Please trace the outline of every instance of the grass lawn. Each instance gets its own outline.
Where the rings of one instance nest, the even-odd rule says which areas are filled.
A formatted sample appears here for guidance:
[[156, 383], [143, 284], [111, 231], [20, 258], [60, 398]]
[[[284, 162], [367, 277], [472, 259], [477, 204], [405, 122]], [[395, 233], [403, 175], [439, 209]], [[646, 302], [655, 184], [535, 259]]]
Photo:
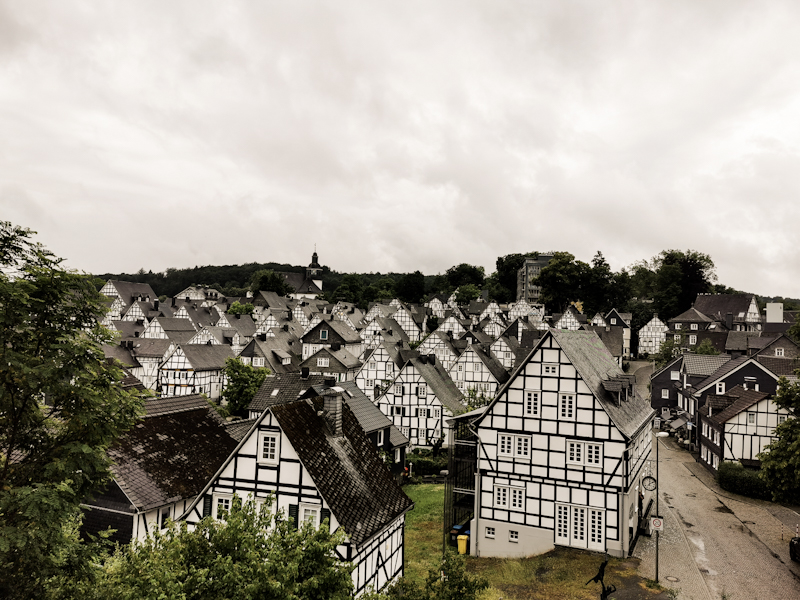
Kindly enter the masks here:
[[[600, 594], [600, 585], [595, 583], [585, 584], [596, 575], [599, 567], [605, 558], [602, 554], [574, 549], [558, 548], [540, 556], [515, 559], [480, 558], [468, 557], [467, 568], [469, 572], [483, 576], [490, 582], [490, 588], [482, 595], [482, 600], [596, 600]], [[403, 490], [415, 503], [415, 509], [407, 514], [405, 536], [405, 577], [417, 581], [424, 581], [429, 568], [436, 566], [441, 555], [444, 485], [422, 485], [406, 485]], [[634, 559], [619, 559], [611, 558], [606, 570], [605, 584], [614, 585], [620, 590], [611, 597], [632, 600], [666, 598], [666, 594], [647, 588], [644, 581], [637, 573], [638, 562]]]

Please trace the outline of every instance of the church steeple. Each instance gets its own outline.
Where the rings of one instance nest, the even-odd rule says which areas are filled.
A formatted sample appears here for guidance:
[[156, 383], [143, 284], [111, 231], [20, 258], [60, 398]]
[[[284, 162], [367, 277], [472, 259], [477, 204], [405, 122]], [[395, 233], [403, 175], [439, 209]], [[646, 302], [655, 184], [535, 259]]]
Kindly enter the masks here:
[[316, 244], [312, 255], [312, 259], [311, 263], [307, 268], [307, 278], [313, 278], [318, 275], [322, 268], [318, 261], [318, 255], [316, 251]]

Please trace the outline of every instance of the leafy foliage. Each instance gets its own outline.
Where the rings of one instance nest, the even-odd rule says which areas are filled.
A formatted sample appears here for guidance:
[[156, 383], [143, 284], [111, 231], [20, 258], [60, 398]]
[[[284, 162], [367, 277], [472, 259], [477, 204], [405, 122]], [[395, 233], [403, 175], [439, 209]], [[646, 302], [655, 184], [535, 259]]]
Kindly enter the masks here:
[[110, 462], [105, 449], [122, 433], [134, 425], [142, 409], [141, 398], [121, 387], [122, 370], [106, 361], [99, 344], [112, 340], [108, 331], [98, 325], [106, 310], [105, 298], [97, 292], [94, 280], [61, 267], [61, 260], [31, 239], [33, 232], [0, 221], [0, 387], [0, 598], [24, 598], [42, 596], [47, 580], [87, 569], [98, 545], [81, 543], [76, 531], [80, 516], [79, 503], [88, 495], [102, 488], [110, 479]]
[[727, 461], [720, 464], [718, 470], [717, 477], [720, 487], [728, 491], [753, 498], [767, 500], [771, 498], [770, 492], [766, 489], [757, 471], [745, 468], [741, 463]]
[[424, 586], [405, 578], [401, 579], [387, 589], [384, 593], [379, 595], [375, 594], [364, 596], [368, 600], [393, 599], [414, 600], [475, 600], [481, 592], [490, 586], [484, 578], [471, 575], [467, 572], [464, 558], [450, 550], [445, 553], [437, 567], [430, 569]]
[[244, 363], [237, 358], [226, 358], [225, 368], [222, 370], [227, 382], [221, 396], [227, 401], [230, 414], [240, 414], [246, 409], [270, 372], [268, 368], [256, 368]]
[[247, 314], [248, 315], [252, 315], [254, 308], [253, 303], [247, 303], [243, 304], [235, 300], [230, 306], [227, 312], [228, 314], [239, 315]]
[[165, 598], [179, 598], [187, 600], [250, 599], [343, 600], [350, 597], [352, 589], [351, 566], [336, 559], [334, 549], [343, 539], [342, 533], [330, 534], [327, 525], [316, 530], [309, 522], [297, 528], [287, 519], [278, 519], [266, 503], [260, 510], [252, 500], [244, 503], [235, 496], [231, 510], [223, 521], [206, 518], [191, 532], [184, 521], [179, 525], [172, 523], [162, 532], [157, 531], [142, 543], [133, 544], [120, 550], [104, 564], [93, 583], [83, 582], [72, 591], [86, 600], [113, 598], [124, 600], [155, 600]]
[[285, 296], [295, 291], [293, 287], [287, 283], [283, 276], [271, 270], [260, 270], [253, 273], [250, 283], [250, 291], [256, 295], [259, 291], [270, 292], [274, 292], [281, 296]]
[[677, 346], [672, 338], [667, 338], [661, 345], [659, 352], [650, 356], [650, 359], [654, 361], [654, 372], [656, 372], [663, 368], [678, 355], [680, 348]]
[[456, 293], [456, 302], [461, 305], [466, 304], [480, 297], [482, 291], [475, 285], [471, 284], [467, 284], [459, 287]]
[[563, 312], [571, 302], [580, 300], [587, 286], [590, 269], [589, 265], [580, 261], [576, 261], [574, 256], [567, 252], [555, 252], [550, 262], [541, 271], [534, 283], [542, 288], [540, 297], [544, 304], [553, 312]]
[[462, 286], [471, 285], [475, 286], [479, 288], [483, 285], [485, 277], [485, 272], [483, 267], [470, 265], [466, 263], [462, 263], [448, 269], [445, 275], [446, 281], [452, 291]]
[[709, 338], [705, 338], [694, 350], [694, 354], [705, 355], [718, 355], [721, 353], [713, 345]]
[[775, 501], [796, 503], [800, 495], [800, 381], [792, 382], [781, 376], [774, 400], [775, 405], [788, 411], [791, 417], [776, 427], [774, 434], [777, 439], [770, 443], [758, 457], [762, 462], [761, 477], [766, 483]]

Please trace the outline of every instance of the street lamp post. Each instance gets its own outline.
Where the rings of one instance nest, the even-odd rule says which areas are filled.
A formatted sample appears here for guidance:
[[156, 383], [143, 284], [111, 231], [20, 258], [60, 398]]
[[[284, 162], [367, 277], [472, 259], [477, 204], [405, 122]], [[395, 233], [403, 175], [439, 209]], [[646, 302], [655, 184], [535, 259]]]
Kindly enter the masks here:
[[[666, 432], [655, 432], [656, 454], [656, 516], [660, 518], [659, 491], [660, 484], [659, 471], [659, 442], [658, 438], [670, 435]], [[660, 530], [656, 530], [655, 561], [655, 582], [659, 583], [659, 542]]]

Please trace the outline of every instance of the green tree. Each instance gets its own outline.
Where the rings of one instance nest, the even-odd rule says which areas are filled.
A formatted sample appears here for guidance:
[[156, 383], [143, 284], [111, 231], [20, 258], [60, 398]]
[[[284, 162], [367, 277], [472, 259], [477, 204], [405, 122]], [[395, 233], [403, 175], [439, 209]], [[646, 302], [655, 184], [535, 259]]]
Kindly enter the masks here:
[[615, 284], [614, 275], [609, 265], [599, 250], [594, 257], [591, 265], [586, 274], [586, 280], [582, 292], [584, 312], [589, 320], [598, 312], [605, 314], [612, 308]]
[[106, 449], [119, 435], [134, 425], [142, 411], [142, 398], [121, 387], [122, 370], [106, 361], [99, 344], [112, 340], [109, 332], [98, 324], [106, 310], [105, 298], [97, 291], [95, 280], [61, 267], [62, 260], [31, 240], [33, 232], [0, 221], [0, 315], [2, 330], [0, 348], [0, 598], [42, 597], [48, 581], [68, 573], [86, 572], [99, 549], [96, 544], [83, 544], [77, 534], [82, 499], [105, 486], [111, 477]]
[[473, 285], [479, 288], [483, 285], [485, 277], [485, 272], [483, 267], [470, 265], [466, 263], [461, 263], [448, 269], [445, 275], [448, 284], [451, 290], [458, 288], [465, 285]]
[[492, 274], [492, 278], [496, 283], [496, 287], [492, 286], [492, 298], [498, 302], [505, 303], [515, 301], [517, 292], [517, 272], [524, 264], [526, 258], [538, 258], [539, 252], [530, 252], [525, 254], [515, 253], [496, 258], [496, 272]]
[[180, 598], [186, 600], [248, 600], [252, 599], [339, 600], [349, 599], [352, 591], [351, 564], [337, 560], [335, 549], [345, 536], [340, 532], [330, 534], [327, 519], [319, 529], [306, 522], [299, 527], [289, 520], [278, 518], [268, 505], [260, 508], [252, 501], [243, 502], [235, 496], [231, 510], [223, 520], [205, 519], [190, 531], [184, 521], [178, 525], [172, 523], [162, 532], [156, 531], [142, 543], [132, 544], [120, 550], [103, 565], [94, 583], [87, 582], [77, 586], [73, 593], [87, 600], [114, 598], [121, 600], [159, 600], [165, 598]]
[[481, 593], [489, 587], [488, 581], [482, 577], [470, 575], [466, 570], [465, 559], [451, 551], [447, 551], [435, 568], [430, 568], [424, 585], [402, 578], [381, 594], [366, 595], [364, 600], [476, 600]]
[[382, 277], [372, 283], [364, 290], [363, 299], [363, 308], [372, 302], [387, 302], [392, 300], [395, 296], [395, 292], [394, 288], [395, 282], [389, 277]]
[[655, 279], [656, 290], [654, 294], [656, 309], [663, 320], [674, 317], [690, 308], [698, 294], [711, 292], [716, 279], [715, 266], [710, 256], [693, 250], [682, 251], [676, 250], [665, 250], [653, 259], [656, 274]]
[[456, 293], [456, 302], [459, 304], [466, 304], [480, 297], [482, 291], [476, 285], [468, 284], [459, 287]]
[[407, 302], [417, 303], [421, 301], [425, 294], [425, 282], [424, 275], [419, 270], [405, 275], [398, 280], [395, 285], [396, 296], [402, 301]]
[[362, 306], [365, 287], [361, 276], [354, 273], [352, 274], [345, 274], [342, 278], [340, 283], [333, 293], [331, 298], [336, 302], [340, 301], [355, 304]]
[[255, 368], [250, 365], [245, 364], [237, 358], [227, 358], [223, 373], [226, 378], [226, 384], [221, 396], [227, 401], [229, 411], [233, 414], [240, 414], [245, 411], [269, 373], [269, 368]]
[[254, 307], [252, 303], [248, 303], [242, 304], [238, 301], [234, 301], [230, 306], [227, 312], [228, 314], [239, 315], [246, 314], [251, 316], [254, 311]]
[[534, 283], [542, 288], [540, 299], [553, 312], [563, 312], [570, 303], [581, 300], [587, 284], [590, 271], [589, 265], [583, 262], [575, 260], [574, 256], [567, 252], [555, 252], [551, 261], [541, 271]]
[[656, 353], [650, 356], [650, 359], [654, 361], [654, 372], [658, 371], [664, 367], [677, 356], [680, 351], [680, 347], [675, 343], [673, 339], [668, 338], [661, 344], [659, 352]]
[[254, 295], [261, 291], [270, 292], [274, 292], [281, 296], [285, 296], [295, 291], [293, 287], [287, 283], [283, 276], [269, 269], [262, 269], [253, 273], [250, 282], [250, 290]]
[[[800, 497], [800, 381], [791, 382], [784, 377], [780, 377], [777, 390], [773, 401], [776, 406], [788, 411], [791, 417], [776, 427], [773, 434], [776, 439], [770, 443], [758, 457], [762, 464], [760, 474], [771, 492], [774, 501], [796, 503]], [[800, 375], [800, 369], [794, 373]]]
[[694, 349], [694, 353], [700, 355], [719, 355], [720, 353], [713, 345], [709, 338], [704, 338], [698, 346]]

